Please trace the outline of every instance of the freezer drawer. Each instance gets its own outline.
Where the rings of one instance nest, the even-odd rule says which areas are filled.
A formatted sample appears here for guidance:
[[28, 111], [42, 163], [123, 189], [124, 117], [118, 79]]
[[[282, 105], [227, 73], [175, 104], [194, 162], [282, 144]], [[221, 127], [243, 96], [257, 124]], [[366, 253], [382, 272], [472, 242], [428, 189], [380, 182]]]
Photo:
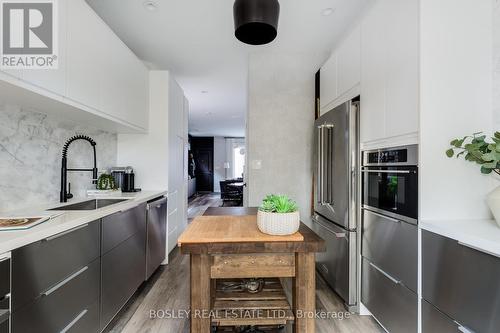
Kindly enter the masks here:
[[[75, 272], [68, 278], [47, 290], [38, 298], [33, 302], [12, 313], [12, 333], [24, 333], [28, 332], [47, 333], [60, 332], [69, 327], [72, 322], [81, 314], [88, 310], [98, 301], [99, 295], [100, 261], [101, 260], [97, 259], [89, 265], [81, 268]], [[98, 322], [96, 321], [88, 325], [98, 330]]]
[[417, 295], [400, 283], [399, 283], [368, 260], [363, 257], [362, 268], [362, 282], [361, 299], [363, 303], [378, 321], [391, 333], [408, 333], [417, 332], [418, 312], [418, 304]]
[[423, 298], [454, 320], [475, 332], [482, 333], [500, 332], [500, 282], [500, 258], [484, 253], [461, 244], [456, 241], [427, 231], [422, 231], [422, 254], [423, 258], [422, 267]]
[[100, 222], [96, 221], [76, 228], [17, 249], [12, 252], [12, 307], [13, 311], [31, 302], [49, 288], [63, 280], [70, 275], [99, 257], [100, 239]]
[[424, 300], [422, 300], [422, 333], [459, 333], [464, 332], [459, 330], [459, 325], [432, 305]]
[[108, 216], [102, 219], [102, 254], [106, 253], [133, 235], [139, 232], [145, 233], [146, 227], [146, 204], [144, 204], [131, 209]]
[[418, 267], [418, 230], [417, 226], [395, 219], [364, 209], [363, 211], [362, 232], [362, 255], [368, 259], [373, 263], [398, 280], [415, 293], [417, 292]]
[[148, 203], [147, 208], [147, 234], [146, 279], [149, 279], [154, 272], [164, 260], [166, 256], [166, 247], [167, 201], [166, 197], [158, 200]]
[[356, 304], [356, 264], [355, 260], [356, 236], [356, 232], [349, 232], [318, 216], [313, 220], [313, 230], [322, 237], [325, 241], [327, 249], [326, 252], [316, 253], [316, 265], [319, 272], [325, 279], [331, 287], [345, 302], [348, 306]]
[[144, 232], [139, 232], [120, 244], [102, 257], [102, 278], [101, 307], [100, 328], [104, 329], [112, 319], [134, 293], [144, 280], [144, 273], [146, 268], [145, 257], [146, 236]]

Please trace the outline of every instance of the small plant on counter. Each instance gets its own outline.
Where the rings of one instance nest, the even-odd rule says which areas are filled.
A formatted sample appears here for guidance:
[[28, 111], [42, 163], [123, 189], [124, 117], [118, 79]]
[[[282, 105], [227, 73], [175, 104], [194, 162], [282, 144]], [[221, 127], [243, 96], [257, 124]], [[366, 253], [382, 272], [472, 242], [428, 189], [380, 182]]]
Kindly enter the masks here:
[[298, 207], [296, 203], [287, 196], [285, 195], [276, 195], [272, 194], [267, 196], [263, 200], [262, 204], [259, 209], [264, 212], [275, 213], [290, 213], [298, 211]]
[[[451, 148], [446, 151], [446, 155], [450, 158], [454, 156], [458, 158], [462, 156], [468, 161], [480, 165], [481, 173], [486, 174], [496, 173], [496, 174], [500, 175], [500, 132], [497, 131], [488, 141], [486, 134], [484, 136], [482, 132], [475, 133], [471, 136], [466, 136], [462, 138], [451, 141]], [[486, 200], [497, 223], [500, 227], [500, 186], [499, 186], [489, 194]]]
[[285, 195], [280, 195], [270, 194], [264, 198], [257, 214], [257, 224], [260, 231], [267, 234], [274, 235], [288, 235], [296, 233], [300, 226], [300, 215], [298, 207], [295, 201], [294, 201]]
[[97, 189], [100, 190], [112, 190], [116, 189], [116, 186], [115, 181], [113, 176], [105, 173], [104, 173], [99, 176], [97, 184]]
[[489, 174], [494, 172], [500, 175], [500, 132], [495, 132], [494, 136], [490, 138], [490, 142], [487, 141], [487, 136], [480, 133], [475, 133], [471, 136], [466, 136], [460, 139], [454, 139], [450, 144], [452, 147], [446, 151], [446, 155], [450, 158], [454, 156], [459, 157], [464, 156], [465, 160], [475, 163], [481, 166], [481, 172], [484, 174]]

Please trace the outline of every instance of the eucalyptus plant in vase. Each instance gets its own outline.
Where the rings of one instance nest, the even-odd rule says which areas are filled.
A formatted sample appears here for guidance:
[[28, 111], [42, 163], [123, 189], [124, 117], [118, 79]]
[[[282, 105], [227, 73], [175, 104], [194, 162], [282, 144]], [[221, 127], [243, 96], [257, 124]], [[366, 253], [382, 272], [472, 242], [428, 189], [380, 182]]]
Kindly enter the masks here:
[[[446, 155], [450, 158], [455, 156], [458, 158], [462, 157], [467, 161], [477, 164], [480, 168], [481, 173], [486, 174], [490, 174], [494, 173], [500, 176], [500, 132], [495, 132], [493, 136], [489, 138], [481, 132], [475, 133], [471, 136], [466, 136], [462, 138], [451, 141], [451, 148], [446, 151]], [[487, 202], [496, 221], [500, 225], [500, 185], [488, 195]]]

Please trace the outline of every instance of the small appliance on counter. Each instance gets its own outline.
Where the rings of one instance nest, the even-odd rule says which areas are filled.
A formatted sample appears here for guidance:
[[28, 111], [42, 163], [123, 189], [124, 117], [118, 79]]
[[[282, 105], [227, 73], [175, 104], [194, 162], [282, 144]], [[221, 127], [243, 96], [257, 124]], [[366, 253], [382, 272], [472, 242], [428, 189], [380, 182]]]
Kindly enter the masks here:
[[115, 167], [111, 168], [111, 175], [114, 177], [116, 186], [121, 189], [122, 192], [138, 192], [142, 190], [135, 188], [135, 176], [133, 168], [130, 166], [126, 167]]

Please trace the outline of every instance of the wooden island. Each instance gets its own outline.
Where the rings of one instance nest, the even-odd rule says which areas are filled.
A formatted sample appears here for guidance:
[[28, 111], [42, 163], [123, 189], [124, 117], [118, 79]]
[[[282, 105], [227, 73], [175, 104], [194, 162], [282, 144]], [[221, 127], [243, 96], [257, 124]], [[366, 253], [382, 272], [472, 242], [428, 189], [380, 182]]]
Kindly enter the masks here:
[[[286, 236], [272, 236], [261, 233], [256, 226], [257, 208], [221, 207], [208, 209], [203, 216], [197, 217], [179, 238], [178, 243], [182, 254], [190, 254], [191, 318], [191, 333], [209, 333], [212, 325], [223, 326], [286, 324], [287, 321], [293, 321], [293, 332], [298, 333], [315, 333], [315, 253], [326, 251], [325, 242], [302, 222], [297, 234]], [[219, 281], [244, 278], [257, 278], [266, 279], [265, 288], [260, 294], [246, 294], [240, 293], [232, 297], [220, 297]], [[262, 310], [258, 317], [244, 318], [236, 315], [223, 317], [218, 310], [227, 308]], [[281, 285], [279, 278], [293, 278], [291, 309], [283, 291], [279, 289], [272, 289], [273, 284]], [[259, 300], [260, 295], [268, 297], [265, 301]]]

